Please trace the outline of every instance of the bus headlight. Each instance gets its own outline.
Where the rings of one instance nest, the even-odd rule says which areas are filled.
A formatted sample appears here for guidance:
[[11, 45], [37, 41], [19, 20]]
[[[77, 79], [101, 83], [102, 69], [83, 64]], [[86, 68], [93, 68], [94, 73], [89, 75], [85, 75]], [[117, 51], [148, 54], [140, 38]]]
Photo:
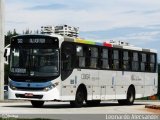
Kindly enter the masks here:
[[44, 87], [44, 91], [48, 91], [56, 87], [59, 83], [60, 82], [55, 82], [57, 83], [52, 84], [49, 86], [45, 88]]
[[17, 90], [17, 88], [10, 83], [9, 86], [12, 90]]

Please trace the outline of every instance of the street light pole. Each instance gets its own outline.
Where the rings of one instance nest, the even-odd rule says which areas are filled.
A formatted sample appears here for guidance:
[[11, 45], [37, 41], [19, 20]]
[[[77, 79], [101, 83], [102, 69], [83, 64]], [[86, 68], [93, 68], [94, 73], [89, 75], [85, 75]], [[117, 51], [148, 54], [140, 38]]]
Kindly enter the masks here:
[[0, 0], [0, 100], [4, 100], [4, 60], [3, 56], [4, 52], [4, 0]]

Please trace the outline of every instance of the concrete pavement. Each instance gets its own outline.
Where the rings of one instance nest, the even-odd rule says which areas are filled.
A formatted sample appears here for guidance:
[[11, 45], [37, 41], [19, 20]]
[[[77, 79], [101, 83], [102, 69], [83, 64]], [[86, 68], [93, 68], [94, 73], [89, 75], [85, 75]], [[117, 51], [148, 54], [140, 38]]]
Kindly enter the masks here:
[[[95, 107], [88, 107], [85, 105], [81, 108], [71, 108], [69, 103], [67, 102], [46, 102], [43, 108], [33, 108], [30, 103], [31, 102], [25, 101], [9, 101], [5, 102], [1, 102], [0, 105], [0, 114], [3, 115], [7, 114], [10, 115], [10, 114], [15, 115], [22, 115], [24, 117], [37, 118], [53, 118], [53, 115], [58, 117], [55, 118], [67, 119], [70, 116], [72, 116], [72, 118], [76, 118], [77, 114], [83, 116], [84, 116], [85, 113], [85, 117], [89, 118], [89, 116], [94, 118], [99, 117], [99, 118], [103, 117], [107, 114], [152, 114], [160, 114], [160, 112], [150, 111], [144, 107], [146, 106], [144, 105], [155, 104], [160, 105], [160, 101], [136, 101], [134, 105], [130, 106], [122, 106], [117, 103], [119, 102], [113, 101], [107, 101], [100, 104], [102, 105]], [[67, 117], [64, 116], [68, 115], [67, 116]], [[70, 120], [72, 120], [71, 117]]]

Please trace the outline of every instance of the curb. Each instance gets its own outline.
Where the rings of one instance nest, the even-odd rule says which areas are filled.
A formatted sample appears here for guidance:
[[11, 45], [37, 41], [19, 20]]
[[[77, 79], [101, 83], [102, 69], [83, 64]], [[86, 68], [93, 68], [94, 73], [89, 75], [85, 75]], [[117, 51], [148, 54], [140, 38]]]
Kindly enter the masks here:
[[27, 102], [29, 101], [19, 100], [7, 100], [1, 101], [0, 99], [0, 103], [18, 103]]
[[145, 108], [155, 109], [160, 110], [160, 105], [145, 105]]

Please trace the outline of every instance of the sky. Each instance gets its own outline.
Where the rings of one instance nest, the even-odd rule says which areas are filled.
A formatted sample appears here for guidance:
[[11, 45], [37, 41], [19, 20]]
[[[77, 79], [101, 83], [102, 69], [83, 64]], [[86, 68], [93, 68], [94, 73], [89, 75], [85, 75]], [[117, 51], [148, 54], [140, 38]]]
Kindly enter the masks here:
[[160, 54], [160, 0], [5, 0], [6, 4], [5, 5], [6, 18], [5, 19], [5, 31], [16, 29], [20, 34], [24, 30], [29, 29], [33, 31], [39, 29], [40, 31], [41, 26], [50, 25], [60, 25], [65, 24], [77, 27], [79, 27], [80, 31], [80, 37], [93, 40], [100, 41], [107, 41], [111, 40], [128, 42], [133, 45], [141, 47], [146, 48], [156, 49]]

